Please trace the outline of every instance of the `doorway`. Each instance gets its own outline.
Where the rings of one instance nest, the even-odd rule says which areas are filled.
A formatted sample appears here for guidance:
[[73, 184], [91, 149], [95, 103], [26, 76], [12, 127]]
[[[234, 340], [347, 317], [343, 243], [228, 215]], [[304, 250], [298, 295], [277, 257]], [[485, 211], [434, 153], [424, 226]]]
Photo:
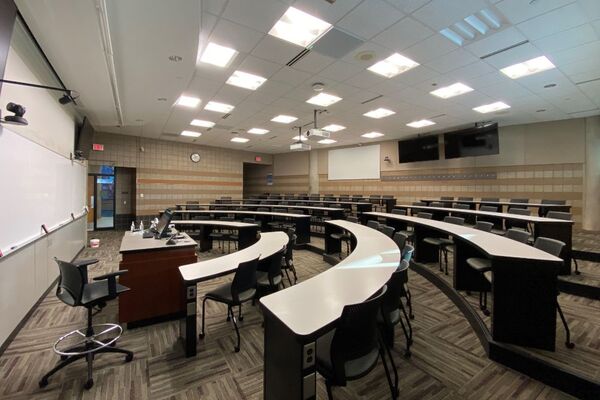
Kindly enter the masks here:
[[273, 166], [269, 165], [250, 163], [243, 162], [243, 198], [247, 198], [250, 196], [263, 194], [272, 191], [273, 179]]
[[88, 174], [87, 189], [87, 201], [89, 210], [87, 222], [87, 227], [88, 231], [93, 230], [99, 230], [114, 229], [115, 225], [115, 186], [116, 182], [114, 172], [114, 167], [106, 166], [100, 166], [98, 173], [92, 173]]

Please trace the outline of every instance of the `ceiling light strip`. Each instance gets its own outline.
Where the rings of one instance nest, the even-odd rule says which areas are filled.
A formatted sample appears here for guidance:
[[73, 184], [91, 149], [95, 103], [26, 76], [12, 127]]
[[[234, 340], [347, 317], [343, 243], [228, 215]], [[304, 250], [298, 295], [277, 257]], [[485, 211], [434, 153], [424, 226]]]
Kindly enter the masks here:
[[488, 58], [501, 53], [515, 48], [525, 44], [529, 43], [529, 40], [526, 40], [522, 41], [512, 45], [487, 54], [480, 57], [481, 60]]

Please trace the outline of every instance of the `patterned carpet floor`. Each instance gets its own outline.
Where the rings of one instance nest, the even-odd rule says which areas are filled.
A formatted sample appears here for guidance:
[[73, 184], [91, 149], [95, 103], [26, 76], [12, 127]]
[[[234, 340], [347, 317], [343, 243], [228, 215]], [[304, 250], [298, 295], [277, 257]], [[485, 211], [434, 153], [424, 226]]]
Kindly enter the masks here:
[[[37, 388], [40, 377], [56, 363], [58, 358], [51, 350], [52, 343], [60, 336], [85, 324], [85, 310], [70, 308], [59, 301], [52, 290], [34, 311], [15, 339], [0, 358], [0, 399], [262, 399], [263, 331], [261, 327], [262, 318], [257, 307], [245, 306], [245, 320], [240, 323], [242, 340], [240, 353], [233, 353], [235, 334], [230, 323], [226, 322], [225, 306], [209, 302], [207, 306], [207, 336], [198, 345], [197, 357], [185, 358], [178, 337], [178, 321], [172, 321], [126, 331], [117, 345], [135, 352], [135, 359], [127, 364], [117, 355], [102, 355], [96, 358], [94, 368], [94, 387], [86, 392], [82, 387], [86, 377], [85, 362], [74, 363], [55, 375], [44, 390]], [[465, 318], [446, 296], [418, 274], [412, 273], [410, 279], [414, 308], [414, 340], [411, 359], [403, 356], [404, 339], [401, 330], [397, 330], [394, 358], [399, 370], [401, 399], [571, 399], [568, 395], [487, 359], [482, 347]], [[344, 388], [334, 388], [334, 397], [341, 400], [358, 399], [387, 399], [389, 394], [383, 368], [380, 363], [367, 377], [351, 382]], [[123, 232], [93, 232], [93, 237], [102, 239], [99, 249], [87, 248], [80, 254], [81, 258], [98, 257], [101, 263], [90, 269], [90, 277], [118, 269], [120, 242]], [[580, 321], [575, 319], [575, 311], [566, 303], [565, 311], [577, 333], [575, 340], [600, 352], [598, 320]], [[320, 255], [300, 249], [293, 254], [301, 282], [329, 268]], [[93, 320], [97, 323], [117, 321], [117, 300], [111, 303]], [[207, 291], [232, 278], [224, 277], [198, 286], [199, 299]], [[326, 398], [324, 380], [318, 379], [318, 399]], [[201, 258], [218, 256], [217, 252], [202, 253]], [[313, 244], [323, 244], [317, 238]]]

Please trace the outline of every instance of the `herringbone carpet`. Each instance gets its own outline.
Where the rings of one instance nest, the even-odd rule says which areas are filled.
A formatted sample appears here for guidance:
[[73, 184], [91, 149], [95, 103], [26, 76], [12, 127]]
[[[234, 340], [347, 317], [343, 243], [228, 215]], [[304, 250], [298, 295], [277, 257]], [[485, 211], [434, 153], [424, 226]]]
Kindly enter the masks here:
[[[85, 324], [85, 310], [71, 308], [61, 303], [51, 292], [42, 302], [0, 359], [0, 399], [262, 399], [263, 332], [258, 308], [245, 306], [245, 318], [241, 325], [242, 344], [240, 353], [233, 353], [234, 332], [230, 324], [225, 321], [225, 307], [212, 303], [207, 307], [207, 336], [198, 346], [199, 352], [195, 358], [186, 359], [178, 342], [178, 323], [174, 321], [126, 331], [118, 345], [133, 350], [136, 358], [130, 363], [125, 364], [120, 356], [102, 355], [95, 360], [94, 386], [89, 392], [82, 389], [86, 374], [85, 363], [75, 363], [54, 376], [45, 390], [38, 389], [38, 379], [59, 359], [49, 348], [60, 335]], [[410, 279], [415, 311], [413, 356], [409, 360], [403, 357], [404, 338], [398, 328], [394, 357], [399, 369], [401, 399], [567, 399], [567, 395], [504, 367], [488, 359], [468, 323], [447, 297], [419, 275], [412, 273]], [[380, 364], [371, 374], [342, 388], [334, 388], [335, 399], [387, 399], [389, 394], [383, 368]], [[118, 269], [118, 249], [122, 232], [95, 232], [92, 236], [101, 238], [101, 248], [87, 249], [81, 254], [82, 258], [97, 257], [101, 259], [100, 265], [91, 269], [91, 276]], [[301, 281], [329, 268], [319, 255], [306, 251], [295, 251], [295, 259]], [[95, 322], [115, 321], [117, 308], [114, 301], [95, 318]], [[232, 278], [226, 277], [199, 286], [198, 296], [215, 286]], [[319, 378], [318, 393], [320, 399], [326, 398], [324, 383]]]

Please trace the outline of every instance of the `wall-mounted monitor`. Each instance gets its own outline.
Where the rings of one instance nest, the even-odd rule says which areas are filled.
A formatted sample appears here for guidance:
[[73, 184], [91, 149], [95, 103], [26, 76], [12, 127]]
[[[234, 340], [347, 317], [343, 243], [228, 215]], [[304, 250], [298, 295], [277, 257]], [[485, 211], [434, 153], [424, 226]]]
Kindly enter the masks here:
[[432, 135], [405, 140], [401, 140], [398, 142], [399, 156], [399, 162], [404, 163], [422, 161], [439, 160], [438, 135]]
[[498, 124], [494, 123], [486, 126], [476, 127], [465, 129], [444, 134], [445, 159], [499, 154]]
[[94, 137], [94, 129], [91, 124], [88, 118], [84, 117], [82, 124], [78, 127], [76, 127], [77, 131], [75, 135], [75, 150], [80, 151], [83, 158], [88, 160], [91, 151]]

